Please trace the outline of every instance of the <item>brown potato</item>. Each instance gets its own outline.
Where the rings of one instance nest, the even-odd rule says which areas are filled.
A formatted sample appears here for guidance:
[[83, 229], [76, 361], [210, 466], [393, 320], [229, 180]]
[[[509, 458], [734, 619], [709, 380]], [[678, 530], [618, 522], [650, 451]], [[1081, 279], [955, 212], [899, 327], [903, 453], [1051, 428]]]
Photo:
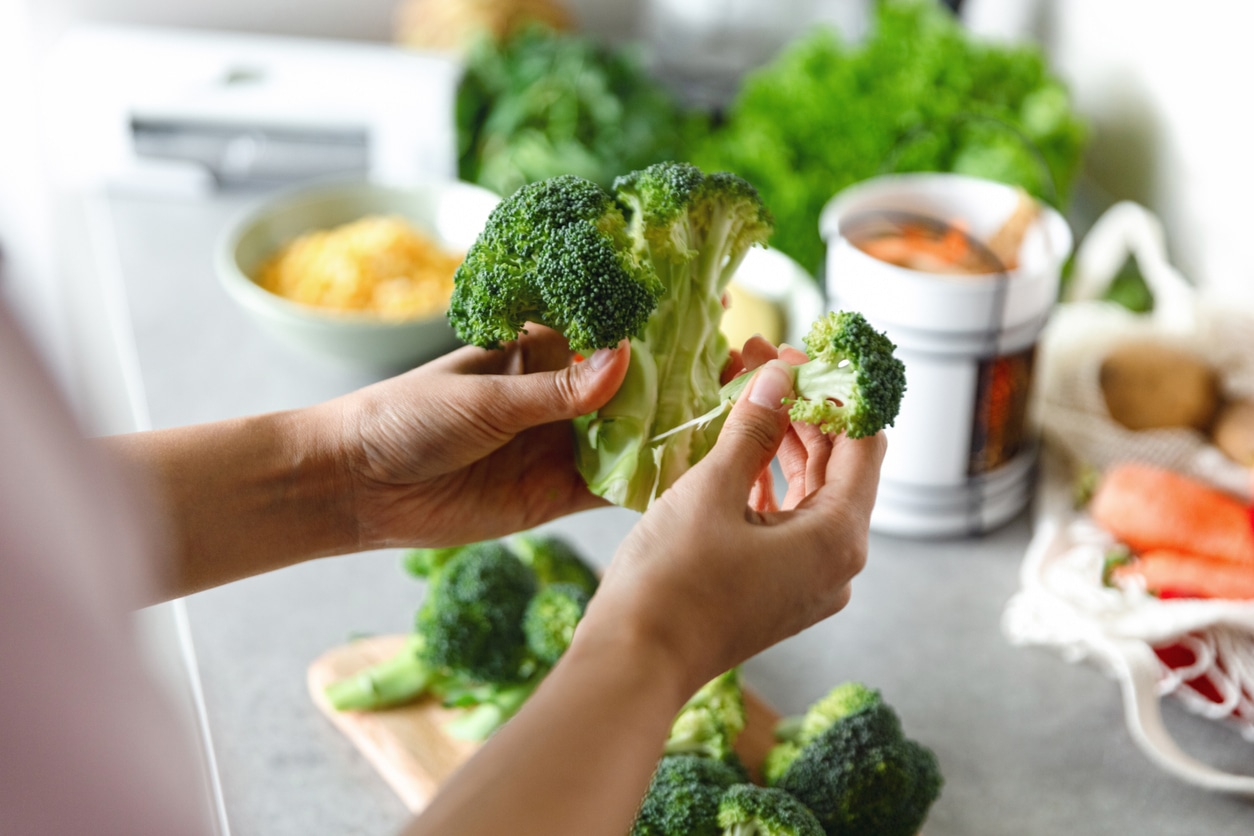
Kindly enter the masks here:
[[1099, 379], [1107, 407], [1112, 417], [1127, 428], [1134, 430], [1175, 427], [1189, 427], [1205, 432], [1212, 424], [1220, 405], [1219, 375], [1202, 359], [1190, 351], [1164, 342], [1139, 340], [1121, 344], [1108, 353], [1102, 362]]
[[1223, 407], [1216, 420], [1212, 435], [1215, 445], [1231, 459], [1241, 465], [1248, 467], [1254, 466], [1254, 400], [1240, 400], [1229, 403]]

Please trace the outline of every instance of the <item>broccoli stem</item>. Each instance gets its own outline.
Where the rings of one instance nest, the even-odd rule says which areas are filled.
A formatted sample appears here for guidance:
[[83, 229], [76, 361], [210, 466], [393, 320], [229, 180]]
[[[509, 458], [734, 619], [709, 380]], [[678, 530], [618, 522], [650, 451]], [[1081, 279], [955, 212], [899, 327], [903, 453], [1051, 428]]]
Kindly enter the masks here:
[[421, 638], [411, 635], [402, 650], [392, 657], [345, 679], [329, 684], [324, 692], [328, 700], [336, 710], [375, 710], [408, 702], [426, 691], [433, 679], [431, 669], [420, 660]]
[[457, 718], [446, 724], [445, 729], [451, 735], [461, 740], [481, 741], [487, 738], [520, 710], [523, 705], [538, 686], [544, 676], [540, 675], [520, 684], [499, 689], [493, 694], [489, 700], [476, 706]]

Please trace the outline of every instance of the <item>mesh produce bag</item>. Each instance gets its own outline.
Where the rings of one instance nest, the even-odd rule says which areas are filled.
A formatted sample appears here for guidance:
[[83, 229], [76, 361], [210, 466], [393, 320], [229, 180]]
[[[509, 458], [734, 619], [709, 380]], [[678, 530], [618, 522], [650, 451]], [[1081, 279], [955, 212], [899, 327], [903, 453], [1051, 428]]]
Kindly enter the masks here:
[[[1102, 585], [1103, 563], [1115, 539], [1073, 506], [1072, 475], [1075, 462], [1103, 468], [1121, 461], [1142, 461], [1179, 471], [1249, 500], [1251, 473], [1224, 456], [1202, 433], [1187, 429], [1131, 431], [1111, 419], [1097, 378], [1101, 360], [1116, 343], [1144, 336], [1173, 341], [1196, 352], [1219, 371], [1226, 397], [1254, 396], [1254, 311], [1212, 303], [1192, 289], [1166, 260], [1162, 231], [1156, 218], [1140, 206], [1124, 203], [1112, 208], [1094, 227], [1077, 254], [1071, 298], [1058, 309], [1042, 338], [1039, 357], [1039, 419], [1047, 446], [1036, 509], [1036, 529], [1021, 571], [1021, 589], [1007, 605], [1002, 628], [1012, 643], [1054, 647], [1069, 661], [1086, 660], [1097, 664], [1120, 682], [1129, 732], [1145, 753], [1170, 773], [1208, 789], [1254, 795], [1254, 776], [1233, 775], [1210, 767], [1180, 751], [1162, 724], [1159, 699], [1170, 693], [1196, 714], [1230, 723], [1245, 739], [1254, 742], [1254, 601], [1159, 599], [1142, 590], [1113, 588]], [[1097, 299], [1130, 255], [1134, 256], [1154, 297], [1154, 314], [1141, 316]]]

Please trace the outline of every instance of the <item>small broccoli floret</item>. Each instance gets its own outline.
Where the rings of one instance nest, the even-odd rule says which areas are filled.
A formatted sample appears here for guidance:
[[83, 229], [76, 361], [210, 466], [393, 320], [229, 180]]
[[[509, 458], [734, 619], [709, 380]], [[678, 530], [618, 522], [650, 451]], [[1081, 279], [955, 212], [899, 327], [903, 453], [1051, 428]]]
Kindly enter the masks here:
[[[795, 397], [790, 409], [791, 420], [816, 424], [825, 432], [844, 433], [851, 438], [870, 436], [895, 422], [906, 386], [904, 364], [892, 354], [896, 346], [883, 333], [875, 331], [858, 312], [844, 311], [831, 313], [815, 322], [805, 340], [809, 361], [795, 368]], [[733, 403], [745, 389], [752, 374], [744, 374], [725, 385], [721, 393], [725, 404]]]
[[807, 805], [830, 836], [913, 836], [920, 828], [933, 801], [939, 796], [942, 780], [937, 759], [929, 749], [903, 736], [897, 715], [888, 705], [880, 703], [840, 719], [808, 743], [785, 771], [776, 785]]
[[564, 175], [524, 186], [498, 204], [455, 274], [448, 316], [462, 341], [490, 349], [517, 337], [527, 321], [548, 325], [566, 336], [573, 350], [583, 352], [613, 347], [625, 338], [640, 334], [663, 289], [649, 261], [641, 258], [628, 233], [627, 222], [614, 198], [593, 182], [571, 175]]
[[523, 665], [528, 655], [522, 625], [523, 614], [538, 585], [534, 573], [500, 543], [485, 543], [459, 553], [438, 573], [416, 618], [416, 630], [425, 640], [423, 655], [428, 663], [466, 680], [507, 684], [524, 680], [528, 674]]
[[527, 534], [514, 538], [511, 545], [518, 558], [534, 571], [541, 586], [557, 583], [568, 583], [577, 585], [590, 596], [597, 590], [598, 579], [594, 569], [563, 539], [553, 536]]
[[689, 753], [724, 761], [733, 755], [733, 745], [746, 724], [746, 712], [737, 669], [732, 669], [704, 685], [683, 707], [674, 721], [664, 750], [668, 754]]
[[570, 645], [577, 625], [585, 612], [590, 596], [581, 586], [568, 583], [556, 583], [541, 588], [529, 603], [524, 615], [523, 626], [527, 647], [535, 658], [546, 666], [554, 666]]
[[835, 687], [826, 695], [811, 705], [803, 715], [782, 719], [776, 727], [775, 734], [780, 743], [769, 751], [763, 767], [764, 777], [769, 785], [774, 785], [800, 753], [803, 748], [834, 724], [854, 714], [880, 705], [882, 700], [878, 691], [871, 689], [859, 682], [848, 682]]
[[750, 784], [740, 784], [729, 787], [719, 802], [718, 824], [722, 829], [722, 836], [824, 836], [823, 828], [813, 814], [799, 800], [782, 790], [771, 788], [763, 788]]
[[743, 775], [732, 766], [720, 761], [693, 755], [670, 755], [662, 758], [656, 769], [631, 831], [631, 836], [719, 836], [721, 830], [718, 821], [720, 800], [726, 788], [744, 781]]

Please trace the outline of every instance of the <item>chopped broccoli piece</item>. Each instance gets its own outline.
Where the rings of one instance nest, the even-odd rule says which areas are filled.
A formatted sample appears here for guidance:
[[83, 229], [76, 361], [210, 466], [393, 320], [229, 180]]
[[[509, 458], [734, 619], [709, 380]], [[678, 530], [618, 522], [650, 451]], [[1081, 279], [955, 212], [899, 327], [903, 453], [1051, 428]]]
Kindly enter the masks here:
[[[866, 437], [892, 425], [899, 410], [906, 384], [904, 364], [892, 354], [895, 346], [887, 337], [870, 326], [860, 313], [849, 311], [831, 313], [815, 322], [805, 340], [809, 361], [795, 368], [795, 398], [790, 409], [791, 420], [816, 424], [825, 432], [844, 433], [851, 438]], [[733, 403], [745, 389], [752, 375], [746, 374], [733, 379], [722, 390], [723, 405]]]
[[[708, 175], [685, 163], [661, 163], [617, 179], [614, 191], [626, 214], [634, 247], [660, 280], [663, 292], [641, 335], [632, 340], [631, 360], [624, 383], [612, 399], [598, 411], [575, 420], [579, 469], [592, 491], [618, 505], [642, 510], [708, 452], [715, 436], [685, 424], [718, 404], [721, 373], [727, 362], [729, 346], [719, 327], [723, 313], [722, 294], [750, 246], [764, 245], [772, 230], [772, 218], [752, 185], [725, 171]], [[674, 429], [661, 445], [652, 441]]]
[[463, 692], [450, 700], [446, 700], [446, 704], [465, 706], [470, 710], [446, 724], [445, 729], [454, 737], [465, 740], [478, 741], [485, 740], [508, 720], [516, 714], [542, 681], [544, 672], [537, 672], [525, 681], [511, 685], [489, 685]]
[[694, 755], [671, 755], [662, 758], [656, 769], [631, 831], [631, 836], [720, 836], [721, 830], [718, 821], [720, 799], [727, 787], [744, 782], [743, 774], [733, 766], [723, 762]]
[[501, 342], [515, 339], [528, 321], [550, 326], [566, 336], [573, 350], [583, 352], [616, 346], [621, 340], [641, 332], [663, 289], [650, 263], [640, 255], [629, 234], [628, 223], [618, 203], [598, 185], [573, 175], [564, 175], [524, 186], [498, 204], [456, 272], [448, 316], [462, 341], [483, 347], [497, 348]]
[[720, 801], [717, 825], [723, 828], [722, 836], [823, 836], [824, 832], [822, 826], [806, 806], [787, 792], [773, 788], [762, 788], [748, 783], [734, 785], [725, 792]]
[[815, 814], [828, 836], [913, 836], [918, 832], [933, 801], [939, 796], [942, 780], [938, 762], [932, 750], [902, 735], [900, 723], [892, 707], [880, 702], [837, 720], [803, 747], [775, 785], [793, 795]]
[[591, 597], [598, 585], [598, 578], [594, 570], [566, 541], [554, 536], [527, 534], [514, 538], [511, 545], [518, 558], [534, 571], [541, 586], [558, 583], [568, 583], [577, 585]]
[[707, 683], [690, 698], [674, 720], [664, 749], [667, 754], [690, 753], [718, 760], [726, 760], [734, 754], [733, 745], [746, 724], [746, 712], [739, 677], [739, 670], [734, 668]]
[[861, 711], [880, 705], [882, 700], [878, 692], [858, 682], [848, 682], [835, 687], [826, 695], [811, 705], [803, 715], [782, 719], [774, 732], [780, 743], [768, 753], [763, 769], [767, 784], [774, 785], [800, 753], [802, 749], [835, 723]]
[[522, 625], [523, 614], [538, 585], [534, 573], [500, 543], [486, 543], [458, 554], [438, 573], [416, 618], [416, 630], [425, 640], [424, 657], [429, 664], [446, 669], [456, 676], [467, 680], [505, 684], [523, 681], [528, 673], [524, 665], [528, 655]]
[[547, 666], [554, 666], [570, 645], [577, 625], [585, 612], [590, 596], [581, 586], [568, 583], [556, 583], [541, 588], [530, 601], [523, 617], [523, 628], [528, 649], [537, 660]]

